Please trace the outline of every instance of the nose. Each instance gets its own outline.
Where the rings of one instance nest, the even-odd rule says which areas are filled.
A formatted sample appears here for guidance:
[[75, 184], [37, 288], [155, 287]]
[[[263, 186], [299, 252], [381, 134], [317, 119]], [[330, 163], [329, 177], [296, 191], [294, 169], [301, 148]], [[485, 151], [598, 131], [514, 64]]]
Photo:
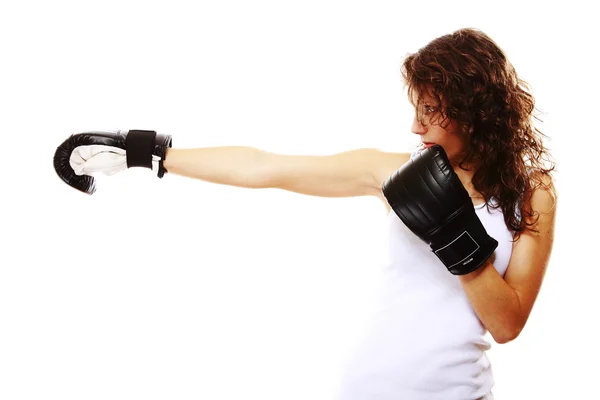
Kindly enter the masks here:
[[421, 123], [417, 117], [416, 114], [413, 118], [412, 127], [411, 125], [411, 130], [413, 133], [421, 135], [426, 133], [427, 131], [427, 127]]

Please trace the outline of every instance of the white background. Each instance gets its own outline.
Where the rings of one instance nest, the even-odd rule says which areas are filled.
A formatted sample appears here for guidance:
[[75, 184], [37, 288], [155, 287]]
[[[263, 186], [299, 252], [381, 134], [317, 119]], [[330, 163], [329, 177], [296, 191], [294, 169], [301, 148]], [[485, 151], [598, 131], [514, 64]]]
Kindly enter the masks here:
[[170, 175], [159, 181], [146, 169], [129, 170], [112, 177], [98, 177], [98, 192], [90, 197], [64, 185], [53, 172], [53, 150], [70, 134], [90, 130], [149, 129], [173, 135], [174, 147], [203, 147], [235, 144], [292, 154], [327, 154], [365, 146], [405, 152], [418, 140], [410, 132], [411, 112], [399, 77], [401, 57], [442, 34], [468, 26], [483, 29], [504, 49], [523, 78], [531, 84], [539, 108], [544, 112], [542, 128], [558, 163], [557, 182], [560, 197], [555, 247], [548, 273], [530, 320], [517, 340], [490, 350], [497, 383], [494, 391], [497, 399], [591, 398], [597, 395], [599, 263], [595, 252], [598, 222], [594, 191], [598, 138], [598, 111], [597, 22], [590, 10], [574, 0], [557, 4], [450, 2], [444, 7], [434, 2], [348, 1], [162, 1], [71, 1], [2, 3], [0, 10], [0, 125], [3, 142], [1, 186], [2, 232], [0, 267], [0, 399], [241, 399], [332, 400], [341, 361], [360, 319], [363, 290], [380, 256], [384, 208], [370, 198], [324, 199], [275, 190], [250, 190], [216, 185]]

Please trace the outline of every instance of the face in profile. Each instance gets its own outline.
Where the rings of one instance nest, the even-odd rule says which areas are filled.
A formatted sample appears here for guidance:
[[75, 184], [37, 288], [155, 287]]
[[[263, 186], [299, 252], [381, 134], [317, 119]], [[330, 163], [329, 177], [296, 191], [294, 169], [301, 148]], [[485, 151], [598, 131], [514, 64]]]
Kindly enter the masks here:
[[428, 94], [424, 94], [411, 100], [415, 110], [411, 131], [419, 136], [422, 148], [428, 148], [435, 144], [442, 146], [448, 157], [452, 162], [456, 162], [465, 149], [465, 145], [464, 140], [460, 133], [459, 127], [457, 122], [445, 116], [442, 111], [443, 104], [441, 104], [432, 96]]

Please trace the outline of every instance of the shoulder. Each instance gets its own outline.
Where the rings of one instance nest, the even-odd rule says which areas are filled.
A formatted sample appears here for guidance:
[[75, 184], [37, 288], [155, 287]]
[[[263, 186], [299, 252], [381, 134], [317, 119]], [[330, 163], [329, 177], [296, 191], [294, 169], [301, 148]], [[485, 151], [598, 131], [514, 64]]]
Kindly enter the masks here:
[[369, 166], [372, 182], [372, 194], [381, 200], [386, 208], [389, 213], [389, 206], [382, 192], [382, 187], [384, 183], [391, 175], [405, 164], [411, 159], [412, 153], [408, 152], [389, 152], [373, 149], [370, 154], [371, 162], [370, 161]]
[[532, 187], [531, 195], [524, 201], [528, 202], [524, 205], [533, 212], [532, 218], [544, 216], [554, 216], [558, 198], [554, 180], [551, 175], [542, 173], [537, 171], [531, 171], [530, 176]]
[[381, 151], [378, 150], [376, 155], [377, 161], [372, 165], [374, 166], [373, 173], [380, 188], [384, 181], [407, 162], [409, 161], [412, 155], [408, 152], [403, 152], [397, 153]]

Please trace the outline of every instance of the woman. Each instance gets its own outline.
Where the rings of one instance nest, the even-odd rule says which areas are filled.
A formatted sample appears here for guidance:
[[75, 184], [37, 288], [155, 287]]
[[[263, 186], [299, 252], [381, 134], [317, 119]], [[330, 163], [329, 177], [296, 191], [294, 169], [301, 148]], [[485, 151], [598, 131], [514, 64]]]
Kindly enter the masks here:
[[[389, 212], [389, 261], [381, 272], [383, 279], [374, 316], [346, 369], [340, 392], [341, 400], [428, 399], [469, 399], [492, 398], [493, 376], [485, 351], [491, 346], [483, 337], [488, 331], [497, 343], [506, 343], [516, 338], [525, 326], [541, 286], [553, 244], [556, 196], [551, 175], [553, 167], [539, 131], [534, 126], [534, 99], [500, 48], [483, 32], [473, 29], [462, 29], [434, 40], [404, 60], [402, 72], [415, 113], [411, 131], [420, 137], [421, 147], [414, 153], [390, 153], [372, 149], [360, 149], [327, 156], [295, 156], [269, 153], [255, 148], [237, 146], [187, 149], [172, 148], [170, 136], [141, 131], [109, 133], [93, 132], [72, 135], [57, 149], [54, 162], [59, 176], [72, 186], [89, 193], [95, 190], [92, 174], [96, 172], [111, 174], [129, 167], [142, 166], [155, 170], [160, 178], [166, 172], [216, 183], [248, 188], [275, 188], [322, 197], [377, 196]], [[442, 149], [454, 175], [461, 183], [484, 230], [495, 243], [492, 255], [483, 259], [476, 269], [450, 274], [426, 242], [420, 239], [392, 209], [390, 199], [382, 189], [392, 175], [432, 148]]]

